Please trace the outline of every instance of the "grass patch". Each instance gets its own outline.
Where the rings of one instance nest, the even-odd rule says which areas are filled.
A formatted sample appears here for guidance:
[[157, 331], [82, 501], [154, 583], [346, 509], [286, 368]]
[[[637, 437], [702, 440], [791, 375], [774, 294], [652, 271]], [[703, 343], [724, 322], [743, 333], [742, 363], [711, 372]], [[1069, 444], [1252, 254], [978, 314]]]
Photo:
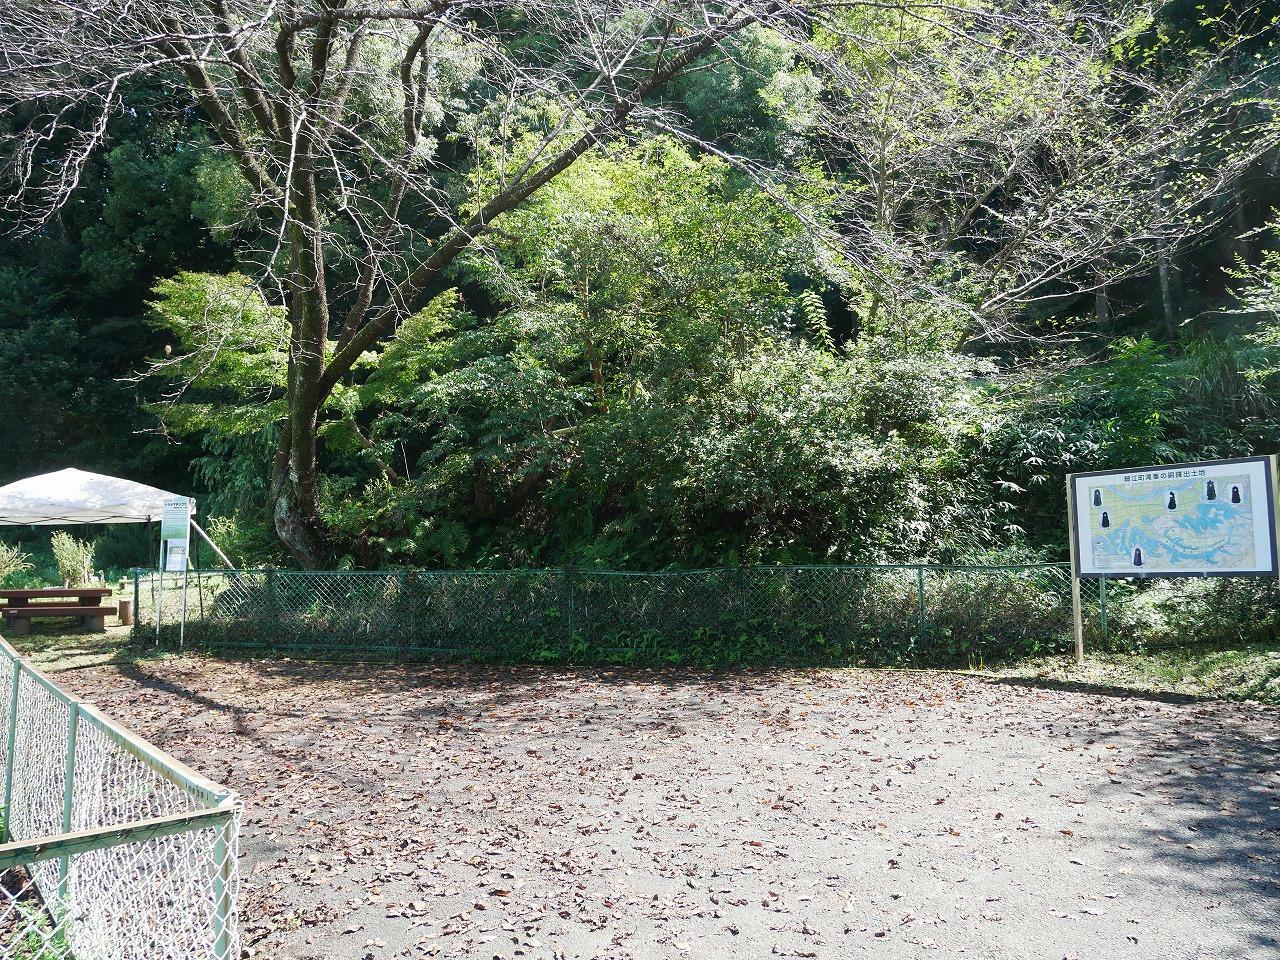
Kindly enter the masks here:
[[1077, 667], [1072, 657], [1048, 657], [1019, 661], [995, 668], [992, 672], [1003, 676], [1108, 686], [1144, 692], [1171, 693], [1231, 700], [1249, 700], [1280, 705], [1280, 639], [1262, 642], [1172, 645], [1127, 652], [1090, 652], [1083, 667]]
[[31, 635], [20, 637], [4, 637], [30, 664], [47, 673], [110, 664], [135, 662], [167, 656], [171, 652], [148, 641], [133, 638], [129, 627], [109, 626], [106, 633], [87, 632], [77, 627], [67, 627], [56, 622], [36, 621]]

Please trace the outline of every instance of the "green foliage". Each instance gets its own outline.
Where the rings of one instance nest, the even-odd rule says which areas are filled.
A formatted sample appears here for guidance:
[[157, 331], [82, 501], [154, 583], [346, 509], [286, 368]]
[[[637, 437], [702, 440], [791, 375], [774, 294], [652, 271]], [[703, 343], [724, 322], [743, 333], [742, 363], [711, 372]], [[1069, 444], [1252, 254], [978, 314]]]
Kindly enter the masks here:
[[116, 296], [142, 276], [170, 275], [190, 257], [189, 243], [200, 235], [198, 209], [214, 202], [205, 192], [210, 183], [198, 181], [197, 174], [207, 155], [199, 146], [157, 154], [153, 144], [130, 140], [108, 151], [105, 157], [107, 189], [100, 217], [80, 235], [81, 269], [89, 280], [89, 292], [97, 296]]
[[107, 581], [118, 579], [119, 571], [126, 571], [132, 568], [152, 566], [156, 561], [158, 546], [155, 527], [148, 524], [120, 524], [99, 527], [92, 541], [95, 560], [94, 564], [107, 575]]
[[358, 390], [359, 407], [380, 409], [392, 404], [416, 387], [424, 377], [433, 373], [446, 361], [447, 349], [442, 340], [454, 331], [460, 308], [460, 297], [456, 288], [451, 288], [433, 297], [427, 305], [400, 324], [394, 335], [377, 354], [376, 363], [370, 358], [371, 373]]
[[1036, 542], [1065, 542], [1065, 499], [1058, 492], [1066, 472], [1266, 454], [1280, 447], [1280, 375], [1280, 342], [1272, 342], [1272, 326], [1264, 326], [1248, 334], [1194, 339], [1173, 347], [1147, 336], [1115, 340], [1106, 356], [1090, 364], [1063, 362], [1063, 371], [1023, 382], [1021, 392], [1008, 396], [1002, 417], [987, 434], [985, 461], [1008, 495], [1009, 512], [1019, 518], [1018, 526]]
[[268, 305], [250, 279], [240, 274], [215, 275], [184, 272], [155, 286], [153, 324], [169, 337], [164, 357], [152, 361], [156, 372], [185, 387], [182, 395], [173, 402], [153, 404], [151, 409], [171, 430], [184, 435], [207, 430], [238, 437], [258, 433], [281, 420], [285, 411], [278, 392], [284, 387], [287, 368], [288, 319], [282, 309]]
[[[1046, 52], [958, 42], [966, 4], [922, 20], [890, 6], [849, 8], [840, 31], [817, 33], [814, 42], [845, 57], [847, 90], [822, 82], [777, 34], [755, 27], [733, 38], [728, 56], [693, 72], [668, 91], [712, 151], [634, 128], [624, 144], [598, 148], [507, 215], [387, 339], [373, 345], [320, 411], [322, 509], [347, 565], [666, 567], [729, 563], [1062, 558], [1064, 544], [1062, 477], [1070, 471], [1280, 450], [1280, 252], [1261, 222], [1279, 199], [1273, 177], [1244, 178], [1219, 205], [1195, 212], [1205, 238], [1172, 251], [1186, 325], [1163, 331], [1156, 277], [1137, 268], [1106, 286], [1106, 311], [1087, 295], [1097, 267], [1076, 245], [1079, 217], [1037, 233], [1037, 211], [1106, 207], [1110, 188], [1071, 179], [1126, 124], [1142, 126], [1141, 90], [1118, 104], [1107, 87], [1117, 63], [1148, 71], [1154, 89], [1254, 22], [1180, 3], [1135, 14], [1109, 57], [1069, 74]], [[74, 203], [33, 238], [0, 240], [0, 449], [15, 451], [1, 480], [75, 463], [171, 487], [191, 482], [237, 565], [282, 564], [267, 496], [285, 413], [289, 319], [275, 292], [254, 285], [276, 241], [232, 160], [211, 139], [185, 93], [160, 83], [127, 89], [106, 151], [90, 159]], [[501, 131], [486, 120], [419, 148], [468, 211], [562, 118], [553, 97], [528, 102]], [[405, 150], [394, 43], [370, 34], [353, 91], [364, 143], [393, 157]], [[1016, 315], [982, 307], [994, 294], [981, 271], [1012, 237], [1010, 260], [1050, 258], [1057, 244], [1081, 259]], [[450, 98], [477, 98], [478, 54], [461, 34], [424, 79], [424, 110], [439, 111]], [[761, 662], [782, 653], [756, 623], [699, 635], [689, 661]], [[1193, 194], [1223, 149], [1217, 141], [1192, 146], [1170, 190]], [[970, 624], [940, 622], [936, 638], [958, 662], [991, 655]], [[768, 192], [716, 153], [736, 152], [762, 181], [781, 163], [805, 173]], [[835, 151], [829, 142], [836, 100], [867, 120]], [[361, 240], [336, 212], [325, 250], [333, 263]], [[141, 561], [143, 544], [99, 540], [99, 555], [110, 565]], [[851, 268], [807, 226], [827, 226], [870, 267]], [[1000, 338], [1009, 320], [1054, 342], [1052, 350]], [[326, 279], [335, 304], [350, 296], [355, 278], [341, 266]], [[1143, 628], [1147, 634], [1190, 621], [1161, 606]], [[1018, 618], [1036, 624], [1042, 597], [1018, 594]], [[525, 35], [513, 14], [511, 42], [538, 49], [548, 38]], [[1241, 124], [1264, 106], [1242, 91]], [[581, 660], [583, 646], [529, 656]], [[681, 655], [629, 638], [658, 660]], [[974, 606], [957, 585], [956, 608]]]
[[731, 41], [731, 54], [712, 66], [679, 79], [671, 92], [685, 104], [689, 116], [694, 118], [694, 131], [704, 139], [750, 155], [774, 158], [802, 152], [806, 146], [802, 134], [816, 122], [822, 85], [798, 61], [795, 50], [779, 35], [762, 27], [743, 31]]
[[69, 538], [73, 543], [71, 565], [78, 570], [83, 566], [89, 568], [90, 576], [86, 582], [92, 584], [99, 580], [108, 584], [126, 578], [130, 569], [151, 567], [157, 561], [157, 544], [154, 538], [155, 527], [144, 524], [122, 524], [110, 526], [85, 528], [94, 532], [92, 540], [78, 541], [72, 532], [49, 527], [31, 528], [13, 528], [0, 543], [0, 552], [19, 550], [26, 559], [26, 566], [5, 578], [0, 576], [0, 585], [18, 589], [30, 589], [62, 586], [67, 580], [54, 553], [53, 538]]
[[0, 543], [0, 584], [6, 583], [13, 575], [26, 572], [34, 569], [34, 565], [29, 562], [30, 558], [28, 554], [23, 552], [16, 546]]
[[38, 461], [60, 447], [60, 440], [74, 430], [75, 417], [72, 408], [81, 392], [86, 366], [80, 355], [80, 335], [73, 320], [58, 310], [56, 297], [37, 271], [15, 265], [0, 264], [0, 448], [20, 453], [27, 462]]
[[[361, 491], [348, 481], [329, 484], [325, 517], [340, 533], [382, 556], [424, 565], [577, 563], [640, 568], [746, 561], [796, 562], [956, 556], [986, 549], [992, 544], [974, 518], [984, 510], [968, 457], [980, 432], [986, 365], [934, 341], [869, 336], [840, 348], [819, 287], [827, 283], [793, 216], [719, 164], [660, 141], [583, 162], [577, 176], [550, 185], [529, 207], [507, 218], [491, 259], [473, 258], [466, 271], [511, 306], [489, 321], [456, 311], [449, 291], [403, 328], [360, 390], [359, 417], [374, 413], [369, 440], [382, 459], [410, 467], [403, 483], [376, 477]], [[337, 421], [323, 432], [331, 446], [343, 433]]]
[[1280, 589], [1273, 578], [1206, 578], [1197, 580], [1185, 579], [1159, 580], [1148, 583], [1109, 583], [1108, 627], [1116, 642], [1129, 649], [1139, 650], [1184, 645], [1190, 640], [1202, 643], [1238, 645], [1262, 642], [1280, 637]]
[[70, 910], [57, 900], [51, 907], [40, 899], [30, 874], [30, 867], [22, 866], [8, 871], [7, 882], [21, 893], [5, 911], [13, 916], [10, 922], [16, 934], [8, 943], [12, 960], [42, 960], [72, 955], [67, 931], [72, 923]]
[[78, 540], [66, 532], [59, 530], [52, 535], [50, 544], [62, 584], [67, 587], [77, 587], [86, 586], [96, 582], [94, 570], [94, 547], [91, 542]]
[[[215, 516], [210, 519], [207, 528], [211, 538], [224, 552], [237, 568], [271, 567], [282, 565], [284, 561], [283, 550], [273, 531], [265, 521], [256, 523], [251, 520], [252, 513], [247, 510], [241, 516]], [[213, 560], [209, 560], [202, 564], [212, 568], [221, 565]]]
[[224, 270], [230, 263], [229, 250], [209, 234], [197, 209], [202, 192], [194, 173], [212, 157], [198, 114], [189, 110], [189, 97], [160, 81], [137, 81], [119, 88], [126, 105], [114, 113], [108, 129], [109, 149], [88, 157], [73, 201], [39, 232], [27, 233], [5, 213], [0, 213], [0, 448], [15, 455], [0, 459], [0, 482], [70, 465], [133, 477], [166, 487], [180, 483], [187, 467], [183, 450], [153, 439], [155, 422], [138, 401], [151, 400], [149, 386], [135, 383], [145, 356], [162, 347], [144, 320], [146, 293], [159, 278], [185, 268]]

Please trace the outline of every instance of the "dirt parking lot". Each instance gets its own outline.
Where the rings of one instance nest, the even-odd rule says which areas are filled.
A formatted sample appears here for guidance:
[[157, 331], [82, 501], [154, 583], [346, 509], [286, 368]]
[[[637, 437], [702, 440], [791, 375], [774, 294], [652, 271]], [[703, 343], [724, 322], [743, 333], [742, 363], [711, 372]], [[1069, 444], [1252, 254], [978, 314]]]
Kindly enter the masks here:
[[540, 958], [944, 958], [1262, 958], [1280, 955], [1280, 711], [1249, 705], [1164, 702], [950, 676], [849, 671], [699, 676], [656, 673], [352, 666], [182, 658], [68, 671], [57, 680], [202, 771], [239, 789], [246, 804], [242, 845], [242, 928], [249, 957], [326, 959], [411, 957]]

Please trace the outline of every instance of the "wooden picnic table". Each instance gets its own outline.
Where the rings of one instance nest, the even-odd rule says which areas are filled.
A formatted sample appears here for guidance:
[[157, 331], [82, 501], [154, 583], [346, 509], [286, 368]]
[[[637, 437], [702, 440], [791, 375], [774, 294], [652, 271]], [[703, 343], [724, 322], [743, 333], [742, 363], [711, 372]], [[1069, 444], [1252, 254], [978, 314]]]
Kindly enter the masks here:
[[82, 603], [93, 603], [101, 601], [114, 593], [113, 589], [108, 587], [88, 587], [66, 588], [11, 589], [0, 588], [0, 601], [6, 604], [15, 605], [34, 600], [49, 599], [75, 599]]
[[40, 617], [74, 617], [87, 629], [97, 632], [105, 632], [105, 617], [117, 614], [117, 607], [107, 605], [103, 602], [115, 592], [111, 588], [89, 587], [70, 588], [0, 589], [0, 615], [14, 635], [21, 636], [29, 634], [31, 620]]

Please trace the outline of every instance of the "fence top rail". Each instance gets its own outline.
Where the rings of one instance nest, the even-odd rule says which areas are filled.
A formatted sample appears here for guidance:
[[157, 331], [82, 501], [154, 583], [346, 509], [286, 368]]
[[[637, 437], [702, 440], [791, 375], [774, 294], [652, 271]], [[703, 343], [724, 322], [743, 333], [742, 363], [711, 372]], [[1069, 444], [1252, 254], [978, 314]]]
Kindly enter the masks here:
[[9, 659], [14, 670], [29, 677], [62, 703], [77, 710], [80, 716], [119, 746], [159, 774], [209, 807], [218, 807], [226, 803], [234, 803], [237, 798], [235, 792], [219, 784], [117, 723], [92, 704], [63, 690], [43, 673], [25, 662], [17, 650], [0, 635], [0, 654]]
[[138, 821], [122, 826], [98, 827], [66, 834], [46, 836], [0, 844], [0, 873], [14, 866], [41, 862], [65, 856], [79, 855], [123, 845], [140, 843], [160, 837], [197, 830], [218, 827], [226, 823], [236, 812], [236, 802], [229, 797], [216, 807], [188, 813], [179, 813]]
[[[1062, 571], [1070, 569], [1070, 563], [1046, 561], [1038, 563], [994, 564], [940, 564], [918, 563], [765, 565], [730, 566], [652, 571], [639, 571], [587, 568], [445, 569], [330, 570], [316, 570], [281, 568], [225, 568], [189, 569], [188, 576], [224, 575], [275, 575], [289, 577], [345, 578], [426, 576], [475, 577], [512, 577], [536, 575], [644, 577], [651, 578], [745, 571], [753, 572], [917, 570], [949, 572], [1004, 572], [1046, 570]], [[162, 572], [154, 568], [134, 568], [129, 572], [137, 576], [154, 576]], [[183, 573], [170, 572], [176, 583], [182, 583]]]

